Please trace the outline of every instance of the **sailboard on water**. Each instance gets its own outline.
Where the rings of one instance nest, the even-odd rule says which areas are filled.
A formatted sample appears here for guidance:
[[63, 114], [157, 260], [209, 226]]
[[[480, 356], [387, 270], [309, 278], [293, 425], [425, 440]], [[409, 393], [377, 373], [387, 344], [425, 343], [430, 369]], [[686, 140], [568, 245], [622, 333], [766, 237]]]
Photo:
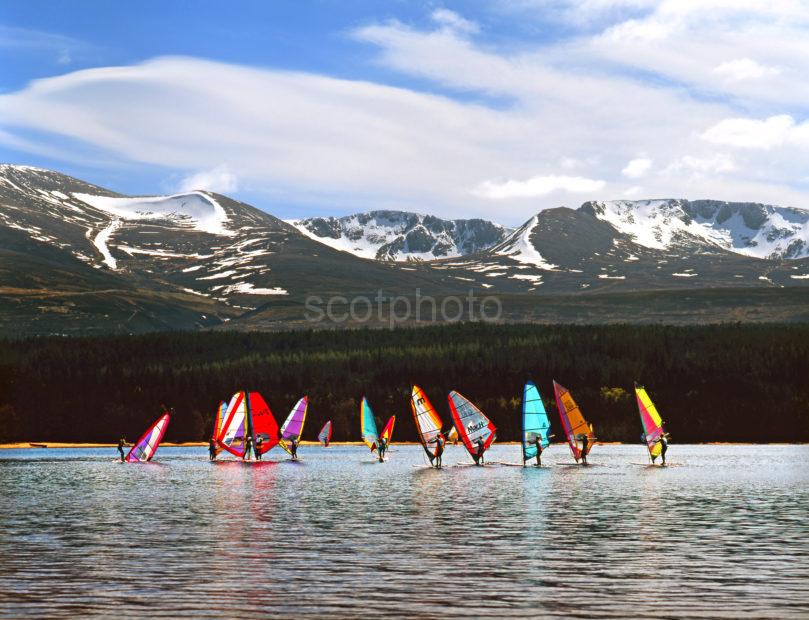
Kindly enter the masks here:
[[441, 434], [442, 421], [424, 392], [420, 387], [414, 385], [412, 389], [411, 400], [411, 406], [420, 441], [431, 462], [435, 459], [439, 446], [439, 438]]
[[476, 464], [479, 460], [478, 450], [479, 440], [483, 441], [483, 452], [488, 449], [495, 438], [496, 428], [492, 422], [473, 404], [458, 392], [450, 391], [448, 398], [451, 414], [456, 428], [460, 437]]
[[538, 389], [533, 381], [528, 381], [524, 387], [522, 410], [522, 437], [523, 463], [537, 456], [537, 447], [536, 443], [539, 438], [539, 446], [544, 450], [550, 445], [550, 422]]
[[280, 429], [281, 436], [279, 443], [287, 453], [292, 454], [287, 442], [294, 440], [299, 443], [308, 410], [308, 397], [304, 396], [296, 403]]
[[395, 423], [396, 416], [394, 415], [389, 418], [387, 422], [380, 435], [380, 439], [384, 439], [387, 443], [388, 446], [390, 446], [392, 439], [392, 435]]
[[653, 460], [662, 454], [662, 446], [659, 440], [665, 436], [662, 420], [654, 404], [651, 400], [644, 387], [635, 384], [635, 390], [638, 407], [642, 425], [644, 430], [644, 440], [649, 451], [650, 456]]
[[328, 447], [331, 440], [332, 432], [332, 423], [329, 419], [324, 425], [318, 434], [318, 440], [325, 446], [323, 447]]
[[596, 439], [591, 425], [588, 425], [568, 389], [553, 381], [556, 402], [563, 428], [574, 457], [577, 462], [582, 458], [582, 451], [579, 443], [582, 436], [586, 436], [588, 440], [588, 446], [585, 456], [589, 454]]
[[[220, 446], [235, 456], [243, 459], [251, 457], [247, 453], [247, 436], [252, 438], [254, 450], [259, 454], [264, 454], [274, 447], [278, 442], [278, 426], [269, 407], [261, 395], [257, 392], [248, 392], [242, 391], [234, 394], [227, 407], [225, 418], [216, 440]], [[261, 447], [256, 449], [256, 441], [259, 437], [261, 441]]]
[[138, 462], [147, 462], [151, 460], [156, 452], [163, 437], [170, 420], [170, 414], [164, 413], [156, 422], [152, 424], [136, 443], [132, 447], [124, 460], [129, 463]]
[[375, 452], [379, 444], [379, 436], [374, 415], [369, 403], [365, 397], [363, 397], [360, 406], [360, 413], [361, 435], [364, 443], [370, 448], [371, 452]]

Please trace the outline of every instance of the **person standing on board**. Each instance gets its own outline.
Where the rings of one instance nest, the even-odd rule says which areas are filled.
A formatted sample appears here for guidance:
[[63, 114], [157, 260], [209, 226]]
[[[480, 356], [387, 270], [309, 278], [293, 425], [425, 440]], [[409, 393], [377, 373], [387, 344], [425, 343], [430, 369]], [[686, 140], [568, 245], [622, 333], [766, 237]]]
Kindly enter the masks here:
[[485, 444], [482, 438], [478, 438], [477, 443], [476, 441], [477, 451], [473, 457], [476, 465], [482, 465], [484, 462], [484, 458]]
[[661, 446], [662, 466], [666, 465], [667, 440], [664, 433], [658, 440]]
[[435, 468], [442, 468], [442, 457], [444, 450], [444, 445], [445, 441], [443, 435], [439, 433], [436, 439], [435, 463]]
[[585, 433], [581, 435], [582, 446], [580, 454], [581, 454], [581, 461], [582, 465], [587, 465], [587, 455], [589, 448], [589, 437]]
[[126, 439], [124, 437], [120, 437], [118, 442], [117, 449], [119, 451], [120, 457], [121, 462], [124, 462], [125, 459], [124, 452], [123, 448], [127, 445]]
[[536, 457], [536, 466], [541, 467], [542, 442], [542, 437], [541, 433], [536, 433], [535, 443], [537, 452]]
[[261, 450], [263, 443], [263, 439], [261, 435], [256, 436], [255, 450], [254, 448], [255, 457], [257, 461], [262, 461], [262, 454]]
[[292, 460], [297, 460], [297, 454], [298, 442], [296, 438], [292, 438], [289, 445], [290, 452]]
[[250, 460], [250, 454], [253, 449], [253, 441], [252, 437], [248, 435], [245, 439], [245, 450], [243, 460]]
[[377, 449], [379, 460], [379, 462], [383, 462], [385, 453], [387, 449], [387, 438], [381, 438], [378, 445]]
[[216, 460], [217, 454], [215, 441], [211, 438], [209, 441], [209, 460], [212, 461]]

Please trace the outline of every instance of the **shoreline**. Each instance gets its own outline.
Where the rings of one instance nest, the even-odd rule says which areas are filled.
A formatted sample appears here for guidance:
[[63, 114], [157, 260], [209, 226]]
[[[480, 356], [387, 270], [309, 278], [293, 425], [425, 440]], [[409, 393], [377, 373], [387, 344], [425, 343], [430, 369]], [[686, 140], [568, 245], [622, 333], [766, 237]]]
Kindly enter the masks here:
[[[40, 441], [38, 442], [22, 442], [0, 443], [0, 450], [17, 449], [43, 449], [39, 446], [44, 446], [48, 449], [79, 449], [102, 448], [117, 449], [117, 443], [63, 442], [54, 442]], [[809, 445], [809, 442], [697, 442], [678, 445]], [[208, 447], [208, 442], [162, 442], [160, 447]], [[362, 441], [332, 441], [329, 446], [365, 446]], [[640, 445], [640, 442], [598, 442], [594, 445]], [[299, 446], [320, 446], [320, 442], [304, 440], [300, 442]], [[395, 442], [391, 445], [422, 445], [418, 442], [407, 441], [405, 442]], [[509, 445], [516, 446], [520, 445], [520, 441], [509, 441], [507, 442], [497, 442], [497, 445]], [[563, 445], [567, 442], [554, 442], [554, 444]], [[463, 445], [459, 442], [458, 447]]]

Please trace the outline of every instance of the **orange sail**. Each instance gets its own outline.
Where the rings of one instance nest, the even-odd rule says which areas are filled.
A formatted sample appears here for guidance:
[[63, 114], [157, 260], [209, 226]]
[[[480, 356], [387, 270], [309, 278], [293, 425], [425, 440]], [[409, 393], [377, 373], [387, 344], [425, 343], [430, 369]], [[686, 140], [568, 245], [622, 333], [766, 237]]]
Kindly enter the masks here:
[[582, 458], [582, 451], [579, 445], [580, 437], [584, 436], [588, 437], [588, 446], [585, 455], [589, 453], [595, 440], [595, 436], [591, 426], [587, 424], [578, 406], [573, 399], [568, 389], [560, 385], [554, 381], [553, 383], [557, 406], [562, 424], [569, 444], [574, 457], [577, 461]]

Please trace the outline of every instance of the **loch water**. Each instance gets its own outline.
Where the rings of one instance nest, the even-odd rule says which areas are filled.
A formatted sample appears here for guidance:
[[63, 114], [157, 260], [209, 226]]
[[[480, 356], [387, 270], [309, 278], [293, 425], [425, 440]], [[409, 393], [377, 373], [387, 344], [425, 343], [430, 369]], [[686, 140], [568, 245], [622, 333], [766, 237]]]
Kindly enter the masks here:
[[650, 467], [643, 446], [596, 445], [588, 467], [575, 466], [567, 446], [555, 443], [544, 455], [544, 468], [511, 466], [520, 460], [519, 445], [495, 445], [488, 455], [490, 466], [474, 467], [462, 446], [448, 446], [443, 470], [428, 469], [420, 446], [392, 446], [387, 463], [377, 463], [365, 448], [356, 446], [300, 447], [300, 462], [291, 462], [276, 448], [263, 463], [207, 462], [207, 449], [161, 447], [150, 464], [115, 464], [115, 449], [33, 449], [0, 451], [0, 615], [7, 617], [127, 616], [132, 617], [396, 617], [809, 618], [809, 446], [761, 445], [670, 445], [668, 468]]

